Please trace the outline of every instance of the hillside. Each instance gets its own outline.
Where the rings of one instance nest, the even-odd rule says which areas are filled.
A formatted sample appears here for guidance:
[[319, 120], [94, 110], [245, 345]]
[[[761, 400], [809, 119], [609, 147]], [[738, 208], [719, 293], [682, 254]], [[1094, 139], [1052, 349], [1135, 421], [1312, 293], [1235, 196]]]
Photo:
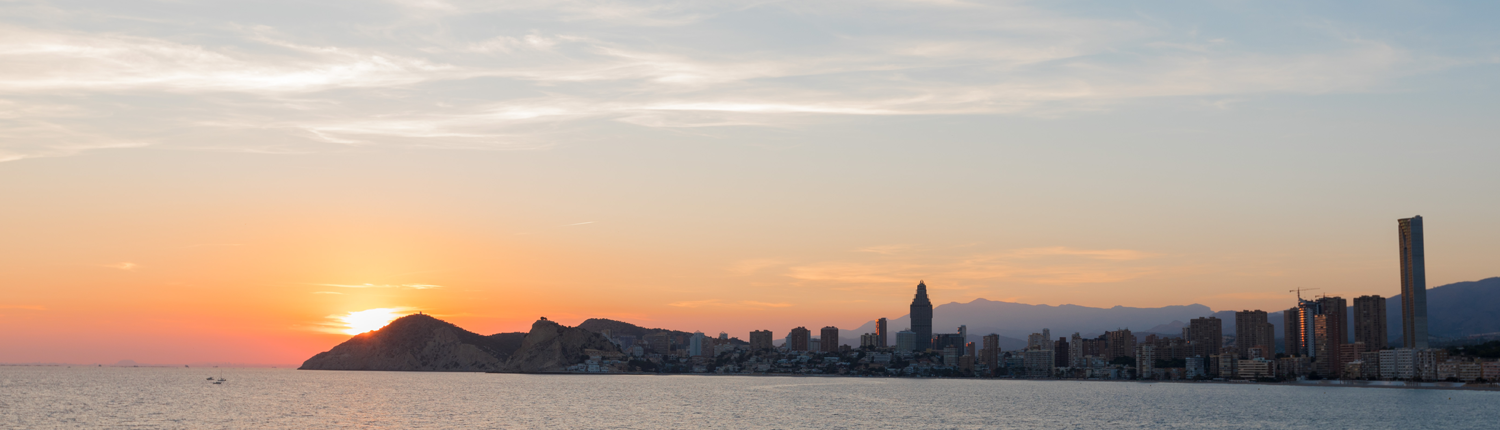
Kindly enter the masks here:
[[307, 360], [299, 369], [312, 370], [378, 370], [401, 371], [482, 371], [501, 370], [505, 362], [518, 347], [514, 334], [484, 336], [473, 333], [428, 315], [418, 314], [399, 318], [380, 329], [356, 335], [326, 352], [320, 353]]

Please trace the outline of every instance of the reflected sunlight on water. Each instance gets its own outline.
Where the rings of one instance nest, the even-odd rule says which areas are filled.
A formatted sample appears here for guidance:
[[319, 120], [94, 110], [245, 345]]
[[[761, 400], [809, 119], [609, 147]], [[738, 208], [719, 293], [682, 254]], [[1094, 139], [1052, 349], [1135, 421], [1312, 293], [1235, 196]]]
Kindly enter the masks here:
[[393, 428], [1160, 428], [1493, 428], [1500, 417], [1500, 392], [1115, 382], [932, 380], [792, 377], [521, 375], [466, 373], [299, 371], [287, 369], [223, 369], [224, 386], [206, 381], [220, 369], [194, 368], [0, 367], [0, 428], [72, 427], [281, 428], [370, 427]]

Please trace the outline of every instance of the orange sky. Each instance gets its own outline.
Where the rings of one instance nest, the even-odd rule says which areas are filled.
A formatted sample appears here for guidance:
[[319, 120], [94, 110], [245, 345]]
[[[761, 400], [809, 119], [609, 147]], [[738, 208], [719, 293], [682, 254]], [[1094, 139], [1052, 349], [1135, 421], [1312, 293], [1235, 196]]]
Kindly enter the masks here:
[[[1288, 307], [1291, 287], [1315, 287], [1346, 296], [1396, 293], [1395, 213], [1357, 217], [1317, 216], [1226, 221], [1187, 206], [1192, 216], [1157, 220], [1157, 211], [1123, 210], [1108, 217], [1072, 216], [1072, 208], [951, 207], [925, 202], [898, 204], [880, 197], [831, 194], [768, 205], [746, 201], [746, 189], [729, 182], [671, 185], [682, 178], [622, 177], [618, 167], [600, 167], [613, 179], [578, 188], [557, 188], [586, 169], [558, 172], [547, 154], [437, 154], [250, 155], [141, 151], [0, 163], [0, 196], [10, 203], [0, 217], [8, 233], [0, 249], [0, 281], [6, 291], [0, 309], [0, 362], [112, 362], [125, 358], [144, 363], [224, 362], [292, 365], [347, 338], [336, 316], [374, 308], [421, 310], [482, 334], [524, 330], [540, 315], [572, 325], [590, 317], [607, 317], [649, 326], [744, 336], [749, 330], [832, 325], [851, 328], [875, 318], [902, 316], [917, 279], [926, 279], [936, 304], [982, 298], [1040, 304], [1155, 306], [1201, 303], [1217, 309]], [[1477, 221], [1457, 213], [1426, 213], [1431, 285], [1491, 276], [1483, 262], [1500, 253], [1489, 243], [1455, 234], [1453, 224]]]
[[1407, 2], [1215, 3], [883, 1], [839, 2], [480, 2], [473, 1], [235, 2], [132, 0], [25, 1], [0, 1], [0, 362], [295, 364], [348, 338], [339, 317], [378, 308], [430, 313], [482, 334], [523, 330], [541, 315], [570, 325], [601, 316], [648, 326], [746, 336], [750, 330], [857, 325], [905, 314], [917, 280], [926, 280], [935, 304], [984, 298], [1034, 304], [1151, 307], [1197, 303], [1220, 309], [1291, 307], [1297, 286], [1348, 297], [1398, 294], [1396, 219], [1425, 216], [1429, 286], [1500, 276], [1499, 84], [1499, 38], [1492, 5]]

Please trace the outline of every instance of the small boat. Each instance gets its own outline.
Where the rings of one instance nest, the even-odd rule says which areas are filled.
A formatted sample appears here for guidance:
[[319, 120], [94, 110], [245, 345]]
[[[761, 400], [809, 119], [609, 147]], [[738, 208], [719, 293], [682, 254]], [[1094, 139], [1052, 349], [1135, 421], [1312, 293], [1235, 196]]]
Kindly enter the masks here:
[[214, 377], [211, 376], [206, 379], [210, 381], [214, 380]]

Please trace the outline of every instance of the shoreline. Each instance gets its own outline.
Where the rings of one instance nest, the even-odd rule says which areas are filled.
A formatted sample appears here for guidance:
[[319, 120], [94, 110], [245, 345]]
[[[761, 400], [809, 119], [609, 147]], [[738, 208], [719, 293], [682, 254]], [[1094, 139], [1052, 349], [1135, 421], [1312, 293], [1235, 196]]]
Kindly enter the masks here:
[[602, 375], [652, 376], [769, 377], [812, 378], [851, 378], [924, 380], [931, 379], [989, 381], [1087, 382], [1197, 384], [1212, 384], [1254, 386], [1266, 386], [1360, 388], [1477, 391], [1500, 391], [1500, 384], [1494, 383], [1379, 381], [1345, 380], [1288, 381], [1276, 382], [1232, 381], [1150, 380], [1100, 379], [1005, 378], [908, 377], [892, 376], [818, 375], [783, 374], [729, 374], [707, 373], [647, 373], [643, 372], [617, 373], [538, 372], [532, 373], [488, 371], [484, 374], [547, 375], [576, 375], [581, 376]]

